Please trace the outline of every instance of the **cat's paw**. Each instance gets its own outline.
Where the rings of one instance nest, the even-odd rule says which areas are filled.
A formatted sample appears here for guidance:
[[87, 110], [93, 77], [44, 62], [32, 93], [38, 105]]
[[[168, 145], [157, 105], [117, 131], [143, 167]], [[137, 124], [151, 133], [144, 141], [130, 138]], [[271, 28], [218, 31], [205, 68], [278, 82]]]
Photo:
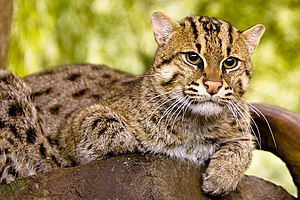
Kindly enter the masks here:
[[214, 196], [222, 196], [226, 195], [231, 192], [235, 190], [239, 181], [239, 180], [234, 179], [232, 176], [232, 174], [229, 175], [225, 173], [220, 173], [220, 171], [213, 170], [207, 169], [207, 170], [203, 175], [203, 179], [202, 188], [205, 193]]

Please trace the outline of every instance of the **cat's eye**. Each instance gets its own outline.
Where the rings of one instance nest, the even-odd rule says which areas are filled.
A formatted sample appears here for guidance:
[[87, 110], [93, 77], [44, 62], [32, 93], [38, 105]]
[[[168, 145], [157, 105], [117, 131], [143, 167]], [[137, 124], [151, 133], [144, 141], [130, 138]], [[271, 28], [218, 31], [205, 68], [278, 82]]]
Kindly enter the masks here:
[[200, 66], [202, 67], [203, 65], [203, 61], [202, 59], [197, 53], [193, 52], [190, 52], [186, 53], [186, 61], [191, 64], [193, 65]]
[[233, 69], [237, 67], [238, 67], [240, 60], [237, 58], [233, 57], [230, 57], [226, 58], [222, 63], [222, 67], [225, 69], [229, 69], [227, 70]]

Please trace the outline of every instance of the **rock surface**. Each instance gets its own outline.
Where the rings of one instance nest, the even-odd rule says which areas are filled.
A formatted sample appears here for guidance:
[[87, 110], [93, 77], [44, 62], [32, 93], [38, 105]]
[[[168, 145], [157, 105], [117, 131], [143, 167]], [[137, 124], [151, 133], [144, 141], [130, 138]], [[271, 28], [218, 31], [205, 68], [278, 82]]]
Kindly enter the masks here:
[[225, 199], [238, 200], [242, 199], [249, 200], [274, 199], [278, 200], [282, 199], [286, 200], [293, 199], [285, 190], [271, 183], [255, 177], [249, 176], [245, 176], [236, 191], [223, 198], [213, 198], [205, 196], [201, 190], [201, 172], [204, 170], [198, 168], [191, 164], [160, 156], [154, 156], [133, 154], [114, 157], [105, 160], [92, 162], [86, 165], [70, 168], [60, 169], [19, 180], [8, 185], [4, 185], [0, 187], [0, 199], [70, 199], [74, 200], [79, 199], [163, 199], [178, 199], [182, 200], [186, 199], [190, 200], [197, 199]]

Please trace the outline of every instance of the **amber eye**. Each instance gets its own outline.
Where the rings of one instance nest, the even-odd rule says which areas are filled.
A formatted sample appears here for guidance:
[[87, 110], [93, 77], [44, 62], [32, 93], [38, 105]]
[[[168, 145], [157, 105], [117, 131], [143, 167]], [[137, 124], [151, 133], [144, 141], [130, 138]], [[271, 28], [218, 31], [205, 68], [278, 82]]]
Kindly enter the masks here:
[[222, 62], [222, 66], [226, 69], [232, 69], [238, 66], [239, 62], [239, 59], [234, 57], [230, 57], [226, 59]]
[[203, 65], [203, 61], [202, 59], [197, 53], [193, 52], [190, 52], [186, 53], [186, 58], [187, 62], [188, 62], [193, 65], [201, 66]]

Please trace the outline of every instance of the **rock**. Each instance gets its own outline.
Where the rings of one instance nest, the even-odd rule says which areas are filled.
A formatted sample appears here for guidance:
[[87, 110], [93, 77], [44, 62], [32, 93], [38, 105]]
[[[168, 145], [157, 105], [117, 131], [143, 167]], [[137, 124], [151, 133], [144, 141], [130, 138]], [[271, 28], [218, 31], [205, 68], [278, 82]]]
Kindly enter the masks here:
[[[82, 165], [77, 167], [60, 169], [45, 173], [25, 178], [0, 187], [0, 199], [70, 199], [74, 200], [79, 199], [177, 199], [183, 200], [186, 199], [190, 200], [197, 199], [213, 199], [204, 195], [201, 190], [201, 174], [203, 170], [198, 168], [190, 163], [185, 162], [160, 156], [156, 156], [133, 154], [119, 156], [100, 161], [95, 161], [86, 165]], [[282, 188], [256, 177], [249, 176], [245, 176], [242, 181], [238, 186], [237, 190], [226, 197], [214, 199], [223, 199], [238, 200], [242, 199], [251, 200], [286, 199], [284, 200], [295, 199]]]

